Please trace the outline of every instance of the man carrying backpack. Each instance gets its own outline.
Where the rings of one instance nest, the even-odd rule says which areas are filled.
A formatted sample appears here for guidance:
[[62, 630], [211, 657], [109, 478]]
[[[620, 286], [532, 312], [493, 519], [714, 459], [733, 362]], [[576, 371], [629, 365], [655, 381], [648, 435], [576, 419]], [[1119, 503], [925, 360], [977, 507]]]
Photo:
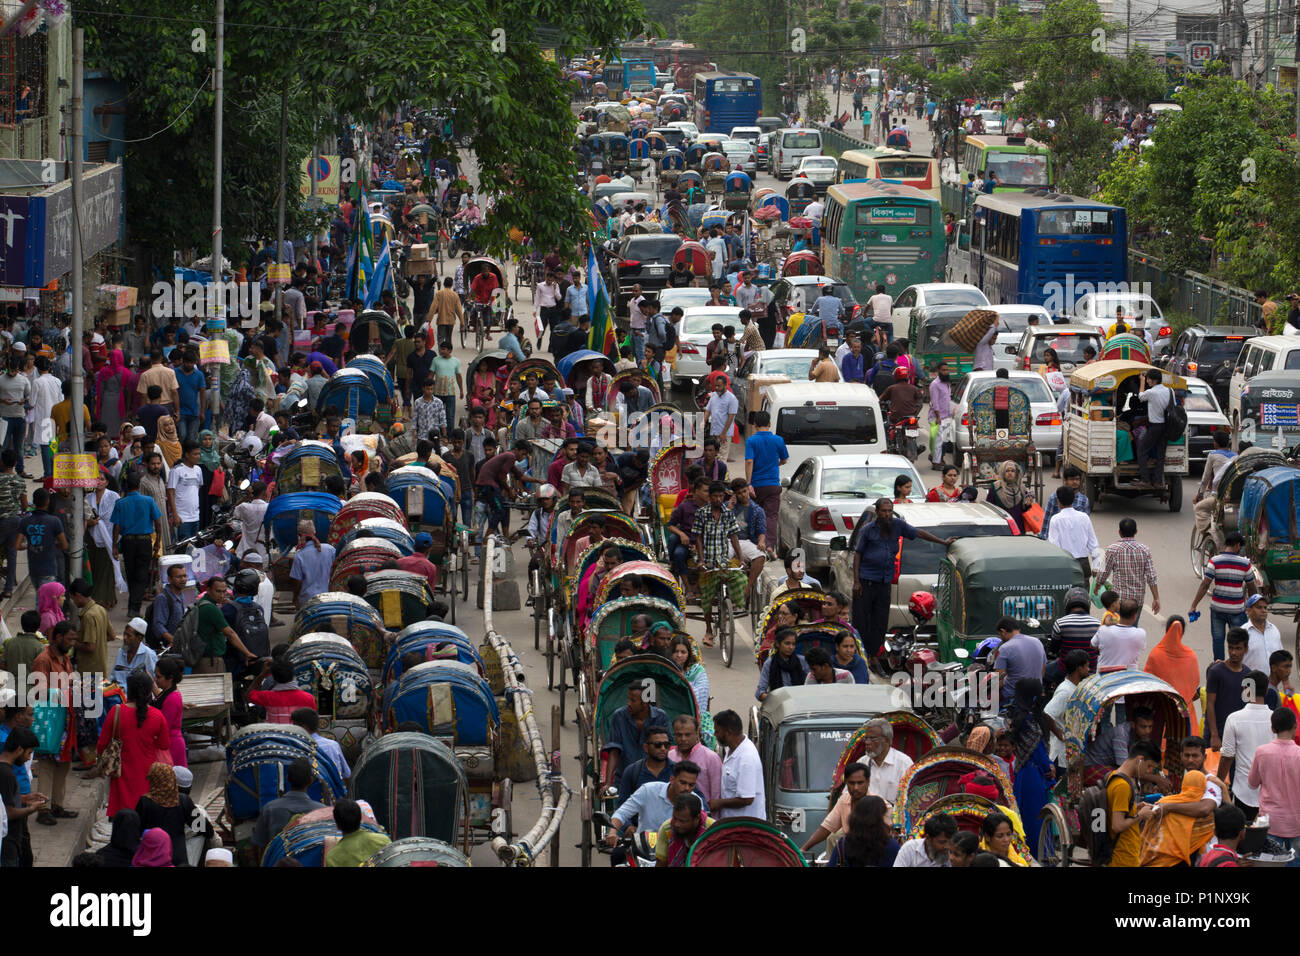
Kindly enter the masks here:
[[[1103, 804], [1106, 826], [1104, 832], [1095, 827], [1091, 834], [1093, 862], [1110, 867], [1138, 867], [1140, 855], [1140, 828], [1153, 813], [1153, 807], [1141, 800], [1141, 791], [1136, 782], [1139, 777], [1157, 772], [1161, 759], [1160, 749], [1154, 742], [1142, 740], [1131, 744], [1128, 758], [1105, 779]], [[1081, 803], [1080, 820], [1094, 820], [1089, 804], [1093, 804], [1096, 796], [1094, 787], [1085, 793], [1085, 801]], [[1083, 809], [1090, 809], [1086, 817]]]
[[[214, 576], [207, 581], [204, 595], [195, 605], [198, 642], [202, 644], [202, 651], [196, 663], [191, 664], [195, 674], [225, 673], [228, 645], [240, 653], [250, 663], [258, 658], [245, 646], [237, 632], [231, 627], [220, 608], [227, 595], [227, 583], [222, 576]], [[191, 656], [181, 647], [182, 655], [189, 665]]]
[[674, 322], [678, 320], [682, 311], [679, 307], [672, 310], [673, 320], [671, 320], [661, 311], [650, 317], [646, 330], [647, 336], [647, 344], [651, 350], [658, 348], [666, 353], [675, 347], [677, 343], [677, 332]]

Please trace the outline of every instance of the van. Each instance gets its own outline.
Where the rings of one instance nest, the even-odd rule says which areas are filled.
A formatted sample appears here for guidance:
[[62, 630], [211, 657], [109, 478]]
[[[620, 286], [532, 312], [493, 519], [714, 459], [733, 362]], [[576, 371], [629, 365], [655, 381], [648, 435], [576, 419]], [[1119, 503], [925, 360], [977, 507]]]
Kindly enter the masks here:
[[772, 432], [784, 440], [789, 454], [788, 460], [780, 466], [780, 478], [787, 481], [806, 459], [826, 454], [880, 454], [886, 452], [885, 431], [878, 398], [872, 387], [858, 383], [829, 383], [797, 382], [765, 386], [761, 407], [770, 414]]
[[803, 157], [822, 155], [822, 137], [820, 131], [813, 129], [791, 128], [786, 127], [772, 134], [769, 152], [771, 166], [778, 180], [789, 179]]
[[1300, 337], [1274, 335], [1254, 337], [1248, 340], [1238, 356], [1233, 370], [1228, 393], [1229, 402], [1227, 414], [1234, 433], [1238, 432], [1242, 417], [1241, 399], [1247, 383], [1257, 375], [1266, 372], [1289, 370], [1300, 370]]

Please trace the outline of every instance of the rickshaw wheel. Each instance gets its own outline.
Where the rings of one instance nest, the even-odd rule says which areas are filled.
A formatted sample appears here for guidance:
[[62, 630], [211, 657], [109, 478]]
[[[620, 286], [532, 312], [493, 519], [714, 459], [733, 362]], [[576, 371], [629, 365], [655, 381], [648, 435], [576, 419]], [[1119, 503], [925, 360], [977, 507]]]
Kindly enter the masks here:
[[476, 351], [481, 352], [484, 346], [486, 332], [485, 325], [481, 312], [475, 323]]
[[454, 588], [448, 586], [446, 593], [449, 605], [449, 613], [450, 623], [454, 625], [457, 621], [456, 600], [456, 593]]
[[461, 588], [463, 601], [469, 601], [469, 558], [470, 550], [468, 533], [463, 530], [459, 532], [459, 552], [461, 556], [460, 565]]
[[530, 595], [533, 599], [534, 633], [534, 647], [535, 651], [540, 649], [542, 615], [544, 608], [544, 599], [540, 592], [539, 574], [536, 569], [530, 572], [529, 585]]
[[1212, 535], [1200, 532], [1193, 526], [1189, 548], [1190, 552], [1190, 561], [1193, 573], [1199, 579], [1203, 577], [1204, 570], [1210, 559], [1214, 557], [1217, 553]]
[[1042, 867], [1067, 867], [1072, 863], [1073, 845], [1068, 826], [1063, 812], [1058, 804], [1047, 804], [1040, 813], [1040, 826], [1037, 843], [1037, 858]]
[[724, 594], [719, 601], [719, 616], [718, 629], [719, 643], [724, 666], [730, 669], [734, 656], [735, 627], [734, 608], [730, 598]]
[[1183, 499], [1183, 485], [1181, 477], [1177, 475], [1169, 476], [1169, 492], [1168, 505], [1170, 513], [1177, 513], [1181, 511]]

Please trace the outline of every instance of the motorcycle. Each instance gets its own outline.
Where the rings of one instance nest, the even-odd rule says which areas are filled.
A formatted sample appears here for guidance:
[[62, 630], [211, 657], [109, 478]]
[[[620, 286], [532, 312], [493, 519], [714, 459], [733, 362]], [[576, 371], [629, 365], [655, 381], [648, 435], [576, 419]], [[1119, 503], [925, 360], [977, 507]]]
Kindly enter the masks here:
[[468, 251], [476, 255], [481, 253], [481, 247], [477, 239], [477, 224], [463, 221], [453, 225], [449, 246], [449, 258], [457, 258], [462, 251]]
[[[603, 840], [596, 844], [598, 852], [612, 855], [616, 849], [622, 849], [624, 854], [624, 862], [614, 865], [618, 867], [639, 868], [653, 868], [656, 864], [654, 847], [649, 842], [650, 833], [646, 832], [637, 832], [629, 836], [625, 828], [618, 836], [618, 842], [615, 847], [609, 847]], [[593, 822], [608, 829], [613, 828], [610, 816], [603, 812], [595, 812], [592, 817]], [[610, 795], [617, 796], [611, 790]]]
[[882, 411], [885, 416], [887, 453], [901, 455], [914, 462], [919, 455], [919, 447], [918, 443], [920, 431], [919, 418], [915, 416], [910, 416], [898, 422], [891, 421], [888, 412], [888, 403], [884, 403]]
[[910, 596], [908, 609], [913, 621], [912, 625], [896, 628], [888, 635], [879, 654], [869, 660], [869, 667], [894, 686], [906, 692], [911, 708], [936, 727], [955, 721], [967, 694], [967, 673], [961, 661], [945, 663], [939, 661], [934, 630], [928, 625], [935, 613], [935, 598], [930, 592], [917, 591]]

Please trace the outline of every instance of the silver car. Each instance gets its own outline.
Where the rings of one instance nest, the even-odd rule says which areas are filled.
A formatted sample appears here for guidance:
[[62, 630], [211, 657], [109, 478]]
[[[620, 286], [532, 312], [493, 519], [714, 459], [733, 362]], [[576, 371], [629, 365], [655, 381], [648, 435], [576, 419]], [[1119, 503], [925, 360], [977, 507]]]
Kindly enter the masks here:
[[736, 375], [732, 377], [731, 390], [736, 395], [741, 411], [739, 421], [743, 433], [748, 434], [750, 430], [747, 419], [751, 377], [763, 375], [785, 375], [793, 382], [806, 381], [811, 364], [818, 358], [819, 352], [815, 349], [773, 349], [750, 353]]
[[[1038, 450], [1049, 458], [1055, 455], [1061, 437], [1061, 419], [1057, 404], [1057, 398], [1043, 377], [1035, 371], [1011, 370], [1008, 374], [1010, 383], [1024, 390], [1029, 398], [1034, 418], [1031, 437]], [[970, 397], [994, 386], [999, 382], [994, 371], [972, 371], [961, 380], [953, 394], [953, 412], [956, 423], [956, 438], [960, 455], [972, 447], [969, 425]]]
[[778, 549], [780, 553], [795, 548], [803, 548], [808, 568], [829, 567], [832, 539], [852, 532], [859, 517], [867, 506], [879, 498], [893, 496], [896, 478], [907, 475], [912, 481], [912, 497], [924, 498], [926, 490], [923, 480], [910, 460], [898, 455], [874, 454], [870, 455], [825, 455], [812, 457], [802, 463], [784, 485], [778, 522]]
[[730, 165], [732, 170], [739, 170], [751, 175], [756, 175], [757, 169], [757, 153], [755, 144], [751, 141], [730, 139], [723, 143], [723, 152]]
[[1213, 433], [1217, 431], [1231, 432], [1229, 421], [1222, 411], [1217, 399], [1208, 383], [1201, 379], [1188, 376], [1186, 380], [1188, 391], [1183, 404], [1187, 414], [1188, 458], [1189, 464], [1196, 463], [1203, 465], [1210, 451], [1214, 448]]
[[[906, 502], [895, 505], [895, 514], [916, 528], [925, 530], [943, 540], [949, 537], [1006, 536], [1018, 534], [1018, 528], [1004, 510], [986, 502], [962, 502], [946, 503]], [[916, 591], [935, 592], [940, 562], [947, 551], [944, 547], [918, 538], [903, 543], [898, 579], [892, 590], [889, 627], [903, 627], [913, 624], [908, 608], [909, 597]], [[853, 560], [859, 529], [854, 527], [852, 536], [833, 539], [830, 563], [830, 577], [822, 579], [824, 584], [847, 595], [851, 594], [854, 583]]]

